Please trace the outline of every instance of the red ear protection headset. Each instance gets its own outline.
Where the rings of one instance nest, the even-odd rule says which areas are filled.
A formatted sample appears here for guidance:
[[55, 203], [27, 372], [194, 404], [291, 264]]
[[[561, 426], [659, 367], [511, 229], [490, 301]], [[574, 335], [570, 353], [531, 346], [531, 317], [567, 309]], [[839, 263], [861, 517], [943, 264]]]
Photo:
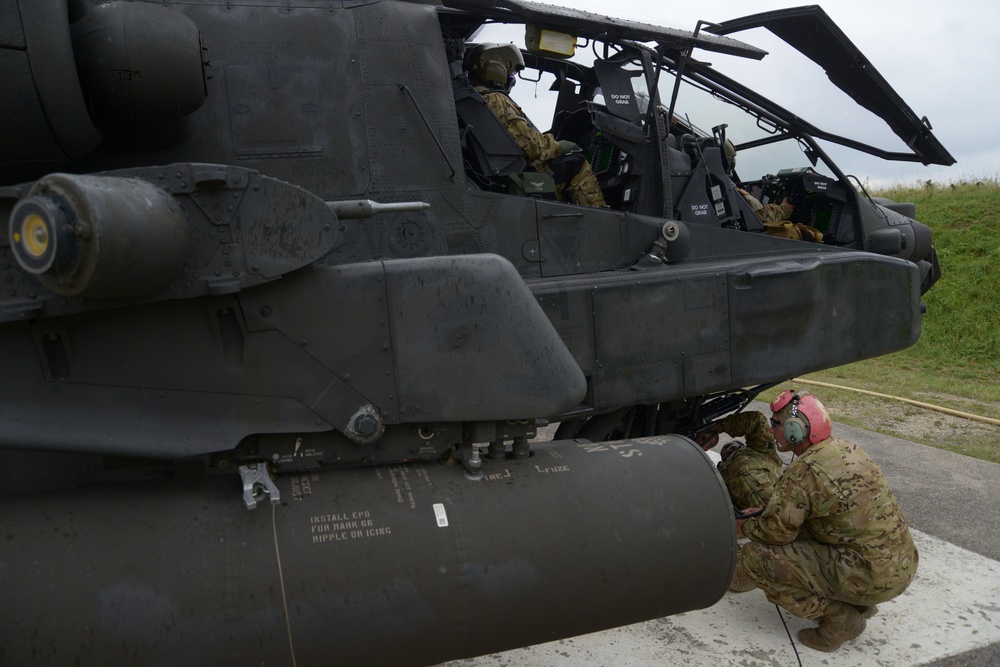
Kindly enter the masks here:
[[781, 420], [782, 432], [786, 440], [792, 445], [796, 445], [807, 439], [812, 443], [817, 443], [830, 437], [832, 430], [832, 423], [825, 407], [820, 401], [807, 392], [798, 393], [794, 390], [785, 390], [774, 399], [769, 406], [775, 415], [790, 405], [789, 415]]

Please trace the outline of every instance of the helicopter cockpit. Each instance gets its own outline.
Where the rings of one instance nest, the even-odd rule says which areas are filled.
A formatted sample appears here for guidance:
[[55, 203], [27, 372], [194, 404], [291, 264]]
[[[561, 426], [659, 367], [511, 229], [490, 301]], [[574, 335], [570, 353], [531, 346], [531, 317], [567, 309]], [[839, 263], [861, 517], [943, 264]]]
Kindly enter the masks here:
[[[685, 223], [760, 233], [772, 231], [755, 211], [784, 203], [789, 211], [785, 222], [815, 230], [825, 245], [868, 250], [923, 261], [929, 248], [918, 225], [903, 229], [899, 218], [913, 215], [906, 205], [870, 200], [861, 183], [844, 175], [817, 140], [838, 144], [885, 159], [948, 163], [954, 161], [930, 133], [925, 119], [919, 121], [873, 69], [839, 74], [837, 63], [798, 38], [799, 32], [822, 30], [838, 43], [838, 55], [864, 58], [822, 11], [814, 7], [775, 12], [717, 25], [700, 23], [692, 34], [626, 22], [592, 24], [587, 13], [563, 9], [565, 23], [553, 24], [551, 11], [541, 23], [531, 2], [509, 2], [493, 16], [479, 7], [475, 24], [461, 14], [440, 15], [452, 64], [461, 137], [469, 187], [553, 199], [553, 192], [543, 188], [534, 193], [521, 186], [526, 165], [516, 145], [498, 127], [467, 82], [463, 57], [479, 42], [513, 42], [521, 48], [525, 66], [511, 95], [535, 124], [557, 138], [579, 144], [592, 166], [609, 207], [615, 211], [680, 220]], [[864, 107], [883, 119], [913, 152], [892, 152], [816, 128], [764, 95], [691, 56], [698, 49], [752, 61], [764, 58], [766, 51], [721, 35], [764, 26], [826, 69], [834, 84], [856, 100], [874, 87], [880, 87], [884, 100], [865, 99]], [[726, 114], [703, 113], [702, 98], [726, 110]], [[878, 206], [877, 221], [868, 217], [868, 202]], [[735, 154], [747, 176], [736, 173]], [[458, 8], [467, 4], [459, 0], [445, 4]], [[710, 131], [696, 125], [708, 121]]]
[[[654, 187], [643, 188], [643, 183], [651, 183], [644, 177], [658, 167], [657, 142], [647, 128], [652, 119], [647, 115], [648, 97], [641, 99], [637, 91], [644, 90], [646, 75], [638, 51], [630, 52], [622, 48], [604, 57], [595, 54], [590, 64], [567, 59], [576, 49], [575, 41], [560, 33], [560, 42], [571, 46], [562, 53], [547, 53], [535, 46], [522, 51], [526, 67], [518, 76], [523, 86], [537, 85], [542, 80], [551, 81], [548, 92], [554, 107], [544, 112], [549, 122], [547, 133], [580, 146], [593, 166], [609, 206], [618, 211], [664, 216], [661, 196]], [[463, 62], [455, 79], [456, 101], [468, 177], [473, 186], [496, 191], [506, 191], [509, 176], [524, 171], [526, 164], [520, 150], [496, 121], [490, 117], [484, 103], [466, 77], [467, 65]], [[527, 42], [538, 45], [551, 32], [528, 26]], [[477, 42], [462, 43], [465, 54], [471, 52]], [[685, 160], [679, 153], [675, 156], [679, 164]], [[544, 124], [540, 115], [535, 123]], [[597, 48], [597, 42], [587, 43]]]
[[[593, 168], [609, 207], [618, 211], [664, 217], [754, 232], [764, 232], [764, 226], [740, 191], [752, 192], [768, 201], [785, 191], [776, 178], [769, 177], [743, 183], [736, 174], [734, 162], [726, 150], [727, 140], [724, 124], [707, 133], [677, 114], [667, 123], [668, 110], [657, 95], [650, 95], [648, 82], [665, 71], [654, 50], [637, 43], [587, 40], [583, 46], [589, 58], [571, 61], [578, 45], [569, 36], [549, 37], [547, 41], [571, 45], [559, 54], [547, 53], [538, 46], [552, 32], [529, 25], [526, 29], [525, 69], [517, 74], [522, 86], [535, 87], [535, 96], [524, 104], [525, 108], [541, 108], [549, 121], [548, 135], [580, 145]], [[478, 42], [468, 42], [455, 52], [455, 93], [467, 176], [471, 187], [555, 199], [554, 191], [544, 188], [534, 193], [525, 190], [523, 174], [529, 167], [520, 150], [491, 114], [465, 74], [469, 70], [459, 51], [469, 54]], [[533, 102], [539, 98], [537, 88], [541, 81], [548, 83], [549, 110]], [[820, 223], [828, 230], [837, 216], [818, 217], [800, 212], [799, 218]], [[795, 201], [812, 211], [819, 206], [829, 208], [829, 202], [799, 198]], [[800, 167], [793, 177], [783, 176], [782, 183], [807, 170], [814, 180], [830, 178]], [[850, 243], [854, 235], [834, 235], [834, 241]]]

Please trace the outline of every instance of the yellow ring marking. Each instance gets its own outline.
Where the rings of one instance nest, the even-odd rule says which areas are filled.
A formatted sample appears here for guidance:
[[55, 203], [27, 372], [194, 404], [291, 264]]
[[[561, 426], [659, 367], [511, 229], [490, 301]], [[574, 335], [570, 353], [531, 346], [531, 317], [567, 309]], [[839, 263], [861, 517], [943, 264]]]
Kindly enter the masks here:
[[18, 239], [15, 233], [15, 240], [21, 243], [25, 251], [35, 259], [42, 257], [49, 248], [50, 240], [49, 230], [45, 220], [39, 215], [31, 213], [22, 220], [21, 227], [23, 242]]

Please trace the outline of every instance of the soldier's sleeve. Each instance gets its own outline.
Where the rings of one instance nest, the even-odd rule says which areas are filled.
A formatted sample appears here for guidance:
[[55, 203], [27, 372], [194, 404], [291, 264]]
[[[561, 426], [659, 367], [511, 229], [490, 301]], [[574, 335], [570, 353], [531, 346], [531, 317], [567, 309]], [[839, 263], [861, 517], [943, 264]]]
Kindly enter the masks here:
[[[764, 507], [773, 494], [776, 479], [745, 456], [734, 454], [729, 460], [729, 464], [720, 470], [729, 491], [732, 499], [738, 508], [743, 509], [754, 507]], [[738, 457], [734, 462], [733, 457]]]
[[763, 223], [784, 221], [788, 219], [788, 212], [779, 204], [764, 204], [761, 209], [755, 211], [756, 214]]
[[809, 515], [811, 505], [810, 492], [815, 480], [808, 466], [795, 461], [786, 471], [779, 480], [769, 502], [761, 516], [747, 520], [743, 527], [744, 535], [755, 541], [777, 545], [790, 543], [796, 539], [803, 523]]
[[761, 412], [753, 411], [733, 414], [717, 422], [716, 427], [717, 432], [722, 431], [736, 437], [745, 437], [747, 444], [756, 449], [761, 449], [769, 443], [772, 438], [767, 417]]
[[506, 96], [498, 93], [485, 96], [489, 107], [501, 121], [507, 131], [531, 163], [546, 162], [560, 155], [561, 151], [558, 143], [552, 135], [541, 133], [517, 112]]

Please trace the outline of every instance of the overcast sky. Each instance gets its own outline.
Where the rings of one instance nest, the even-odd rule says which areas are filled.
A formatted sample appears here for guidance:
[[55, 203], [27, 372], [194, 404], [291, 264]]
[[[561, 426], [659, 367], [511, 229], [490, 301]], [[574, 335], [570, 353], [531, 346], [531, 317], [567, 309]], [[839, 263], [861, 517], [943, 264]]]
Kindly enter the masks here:
[[[819, 3], [919, 117], [928, 117], [936, 137], [959, 162], [951, 167], [924, 166], [919, 163], [887, 162], [852, 151], [834, 155], [842, 170], [873, 181], [912, 184], [931, 179], [937, 182], [999, 178], [1000, 171], [1000, 3], [996, 0], [839, 0], [824, 2], [762, 0], [752, 3], [734, 0], [675, 0], [667, 4], [661, 0], [539, 0], [592, 12], [679, 29], [692, 30], [699, 19], [716, 22], [773, 9]], [[839, 131], [835, 124], [844, 110], [835, 105], [816, 108], [800, 115], [823, 130]], [[770, 34], [761, 29], [732, 35], [771, 52], [764, 62], [775, 59], [779, 52], [770, 47]], [[722, 68], [719, 55], [696, 51], [696, 55]], [[802, 93], [800, 101], [808, 109], [809, 91], [797, 90], [788, 93]], [[797, 114], [800, 107], [787, 104]], [[900, 145], [890, 145], [891, 150], [900, 150]]]

